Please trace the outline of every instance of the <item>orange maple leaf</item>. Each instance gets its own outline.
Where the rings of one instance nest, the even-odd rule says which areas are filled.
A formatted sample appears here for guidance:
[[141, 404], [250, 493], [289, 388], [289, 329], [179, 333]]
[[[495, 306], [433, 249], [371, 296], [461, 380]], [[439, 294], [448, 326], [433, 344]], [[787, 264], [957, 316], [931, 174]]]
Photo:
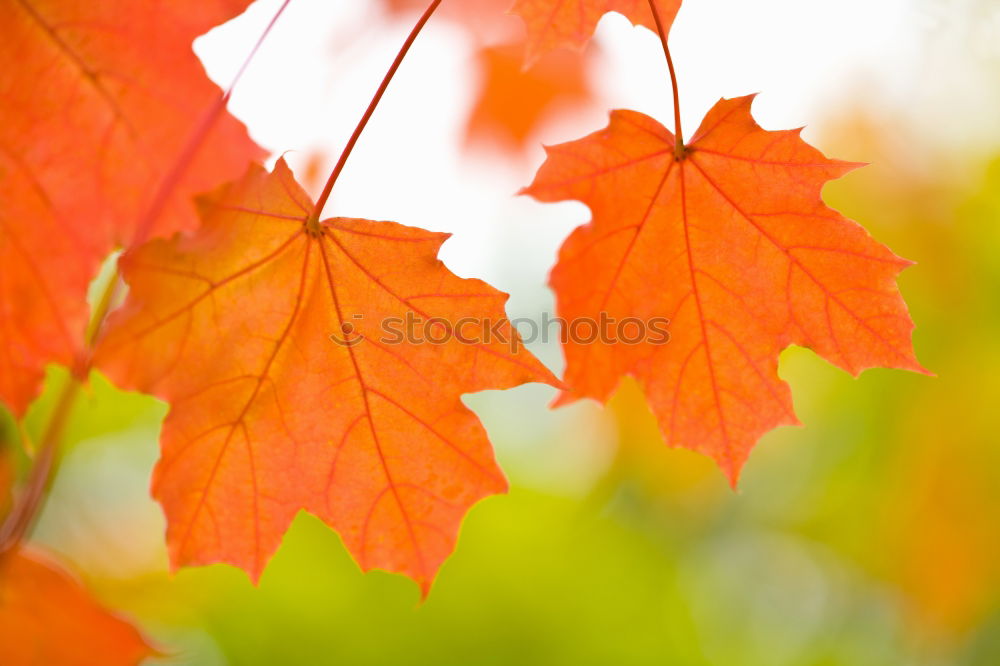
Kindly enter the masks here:
[[[593, 50], [585, 56], [564, 51], [545, 54], [528, 68], [523, 66], [525, 47], [522, 21], [504, 12], [511, 6], [511, 0], [467, 0], [460, 3], [443, 5], [439, 15], [464, 29], [474, 44], [477, 69], [478, 89], [466, 126], [467, 143], [488, 144], [516, 152], [526, 148], [531, 137], [552, 111], [563, 105], [583, 104], [594, 97], [586, 73]], [[426, 0], [382, 0], [385, 10], [393, 15], [411, 12], [426, 7]]]
[[680, 161], [676, 159], [674, 135], [653, 119], [633, 111], [615, 111], [607, 128], [580, 140], [546, 149], [549, 157], [525, 192], [544, 202], [576, 199], [591, 207], [593, 222], [576, 230], [564, 244], [551, 277], [561, 318], [598, 320], [602, 312], [612, 319], [667, 317], [671, 320], [668, 344], [565, 344], [567, 364], [562, 404], [586, 396], [605, 402], [623, 375], [633, 375], [642, 386], [668, 444], [694, 449], [715, 458], [734, 484], [753, 445], [763, 433], [781, 424], [796, 424], [788, 387], [777, 375], [778, 353], [791, 344], [805, 345], [852, 374], [876, 365], [923, 371], [913, 354], [910, 337], [913, 326], [894, 279], [909, 264], [872, 239], [863, 228], [822, 204], [821, 186], [860, 165], [828, 159], [800, 139], [799, 131], [764, 131], [750, 117], [752, 96], [720, 101], [709, 113]]
[[467, 141], [496, 142], [502, 146], [522, 149], [549, 112], [563, 104], [580, 104], [590, 100], [592, 94], [585, 72], [588, 60], [578, 54], [559, 52], [548, 54], [526, 70], [522, 66], [524, 45], [520, 42], [497, 46], [483, 47], [476, 55], [481, 74], [481, 83], [467, 126]]
[[[525, 23], [528, 35], [525, 61], [530, 64], [543, 54], [557, 48], [580, 49], [592, 36], [601, 17], [608, 12], [616, 12], [622, 14], [634, 24], [656, 30], [654, 19], [648, 0], [515, 0], [512, 12], [521, 16]], [[656, 0], [656, 6], [666, 34], [669, 30], [681, 5], [681, 0]]]
[[93, 599], [85, 588], [48, 558], [35, 552], [20, 549], [0, 555], [0, 663], [11, 666], [38, 664], [49, 666], [88, 666], [95, 663], [110, 666], [133, 666], [157, 654], [134, 626], [114, 615]]
[[0, 230], [0, 399], [20, 415], [38, 391], [45, 363], [72, 364], [81, 347], [87, 317], [86, 290], [100, 263], [115, 246], [129, 244], [140, 225], [152, 226], [146, 234], [163, 235], [197, 225], [190, 197], [240, 173], [262, 151], [248, 139], [243, 125], [228, 115], [219, 116], [194, 162], [181, 174], [171, 174], [196, 126], [207, 119], [205, 112], [222, 94], [206, 77], [190, 46], [194, 38], [245, 9], [250, 0], [218, 0], [161, 3], [154, 8], [127, 0], [97, 1], [5, 0], [0, 6]]
[[[512, 387], [529, 381], [558, 382], [522, 345], [503, 315], [506, 295], [477, 280], [456, 278], [435, 256], [446, 235], [384, 222], [339, 218], [310, 223], [311, 203], [282, 160], [271, 174], [256, 166], [242, 179], [204, 201], [203, 226], [196, 235], [151, 243], [125, 255], [120, 265], [131, 290], [127, 303], [112, 318], [95, 360], [120, 386], [151, 392], [173, 405], [162, 430], [162, 454], [152, 487], [168, 518], [168, 544], [174, 566], [222, 561], [237, 565], [257, 579], [296, 513], [305, 508], [336, 529], [363, 569], [379, 568], [408, 574], [427, 592], [437, 569], [453, 548], [460, 520], [474, 502], [507, 489], [482, 426], [459, 399], [463, 392]], [[503, 338], [472, 344], [474, 327], [463, 330], [463, 319], [499, 323]], [[407, 316], [421, 320], [430, 343], [401, 334]]]

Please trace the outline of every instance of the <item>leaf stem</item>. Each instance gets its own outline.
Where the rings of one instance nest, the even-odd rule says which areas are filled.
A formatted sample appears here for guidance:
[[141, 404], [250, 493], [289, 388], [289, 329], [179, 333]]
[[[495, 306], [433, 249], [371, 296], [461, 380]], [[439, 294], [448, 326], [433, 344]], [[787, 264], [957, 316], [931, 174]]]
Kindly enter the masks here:
[[36, 450], [29, 476], [19, 500], [0, 527], [0, 555], [14, 548], [30, 529], [44, 501], [44, 497], [54, 475], [56, 455], [61, 438], [76, 399], [92, 367], [92, 351], [105, 321], [115, 303], [122, 286], [120, 275], [116, 268], [104, 289], [93, 313], [85, 334], [85, 349], [74, 365], [56, 400], [56, 405], [48, 421], [40, 443]]
[[675, 128], [675, 156], [677, 160], [682, 160], [685, 155], [685, 149], [681, 122], [678, 85], [676, 73], [668, 45], [667, 35], [665, 30], [657, 7], [656, 0], [648, 0], [649, 4], [666, 59], [672, 86]]
[[356, 144], [382, 98], [395, 74], [420, 32], [441, 3], [441, 0], [433, 0], [423, 14], [408, 36], [382, 81], [368, 107], [347, 143], [320, 196], [307, 223], [310, 230], [316, 232], [319, 218], [328, 200], [333, 188]]
[[80, 381], [75, 375], [71, 375], [61, 391], [37, 452], [24, 491], [0, 528], [0, 556], [16, 547], [32, 525], [44, 498], [45, 493], [50, 483], [59, 442], [81, 385]]
[[135, 233], [129, 243], [129, 247], [136, 247], [148, 240], [154, 224], [163, 212], [171, 196], [195, 158], [206, 137], [226, 108], [231, 97], [233, 90], [267, 37], [292, 0], [284, 0], [249, 53], [227, 88], [206, 111], [195, 130], [188, 140], [171, 169], [162, 180], [149, 206], [139, 220]]

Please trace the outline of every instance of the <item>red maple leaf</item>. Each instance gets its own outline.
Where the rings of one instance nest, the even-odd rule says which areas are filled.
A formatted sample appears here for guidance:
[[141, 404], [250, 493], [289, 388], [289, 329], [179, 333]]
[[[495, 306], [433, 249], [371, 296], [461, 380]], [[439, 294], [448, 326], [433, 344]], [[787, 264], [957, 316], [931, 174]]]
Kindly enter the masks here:
[[[913, 326], [894, 279], [910, 263], [894, 255], [858, 225], [822, 204], [821, 186], [859, 166], [828, 159], [801, 140], [798, 131], [764, 131], [750, 117], [751, 96], [719, 101], [678, 160], [673, 134], [652, 118], [633, 111], [614, 111], [609, 127], [580, 140], [548, 148], [548, 158], [525, 192], [542, 201], [580, 200], [591, 208], [593, 222], [577, 229], [564, 244], [551, 277], [560, 316], [568, 321], [635, 318], [647, 323], [658, 317], [670, 319], [668, 343], [570, 342], [564, 346], [567, 361], [565, 403], [584, 396], [606, 402], [623, 375], [633, 375], [643, 387], [666, 441], [711, 455], [734, 483], [754, 443], [763, 433], [779, 425], [796, 423], [788, 387], [777, 375], [778, 354], [791, 344], [806, 346], [853, 374], [875, 365], [923, 371], [913, 354], [910, 337]], [[637, 335], [618, 327], [617, 334]]]
[[[244, 178], [203, 201], [203, 226], [195, 235], [150, 243], [123, 257], [122, 270], [131, 290], [125, 306], [113, 316], [95, 360], [120, 386], [154, 393], [172, 404], [162, 432], [162, 455], [152, 486], [168, 517], [168, 544], [174, 566], [224, 561], [242, 567], [257, 579], [298, 510], [310, 510], [337, 530], [363, 569], [378, 568], [409, 574], [426, 593], [439, 566], [453, 548], [460, 521], [473, 502], [507, 488], [481, 424], [459, 399], [462, 393], [538, 381], [558, 383], [522, 345], [502, 312], [506, 296], [478, 280], [456, 278], [435, 256], [446, 236], [387, 222], [334, 218], [318, 223], [310, 216], [313, 205], [281, 160], [272, 174], [256, 166]], [[482, 322], [496, 323], [501, 338], [483, 339]]]
[[[72, 364], [81, 349], [87, 316], [85, 292], [99, 265], [115, 246], [127, 245], [139, 231], [146, 236], [165, 235], [197, 225], [190, 197], [238, 174], [262, 151], [249, 140], [243, 126], [229, 115], [205, 115], [222, 94], [206, 77], [190, 46], [194, 38], [245, 9], [250, 0], [207, 0], [148, 4], [119, 0], [100, 2], [34, 0], [10, 0], [0, 4], [0, 106], [4, 111], [0, 130], [0, 284], [0, 399], [20, 415], [38, 391], [45, 363]], [[174, 171], [196, 127], [211, 120], [215, 123], [196, 156], [183, 171]]]

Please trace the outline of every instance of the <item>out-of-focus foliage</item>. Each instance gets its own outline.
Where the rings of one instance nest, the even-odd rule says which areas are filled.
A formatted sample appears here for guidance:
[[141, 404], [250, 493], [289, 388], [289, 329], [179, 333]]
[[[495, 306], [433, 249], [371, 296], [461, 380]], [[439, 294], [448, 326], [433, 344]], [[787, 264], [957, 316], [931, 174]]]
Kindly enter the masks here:
[[[509, 155], [516, 156], [528, 149], [542, 127], [553, 119], [553, 114], [589, 104], [595, 96], [589, 74], [597, 48], [578, 51], [563, 49], [538, 54], [527, 64], [525, 59], [528, 49], [527, 34], [522, 19], [508, 12], [513, 0], [464, 0], [464, 2], [443, 6], [440, 18], [449, 20], [465, 33], [475, 48], [476, 92], [466, 125], [466, 143], [500, 149]], [[387, 14], [408, 20], [427, 6], [422, 0], [380, 0]]]
[[589, 56], [563, 50], [549, 54], [527, 69], [523, 68], [523, 44], [518, 41], [505, 44], [482, 47], [477, 52], [476, 59], [480, 74], [477, 99], [469, 118], [467, 128], [467, 140], [471, 143], [486, 143], [515, 151], [523, 148], [533, 138], [539, 127], [554, 111], [590, 101], [592, 95], [586, 73]]

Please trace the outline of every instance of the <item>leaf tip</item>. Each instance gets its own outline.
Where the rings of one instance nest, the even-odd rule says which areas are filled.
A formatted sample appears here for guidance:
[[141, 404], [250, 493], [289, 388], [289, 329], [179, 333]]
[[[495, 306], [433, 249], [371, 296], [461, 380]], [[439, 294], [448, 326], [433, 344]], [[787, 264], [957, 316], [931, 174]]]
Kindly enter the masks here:
[[[569, 405], [578, 401], [581, 396], [575, 394], [565, 388], [560, 387], [560, 393], [556, 397], [548, 406], [553, 409]], [[565, 385], [560, 380], [560, 384]]]
[[725, 459], [717, 461], [723, 473], [726, 477], [732, 491], [736, 493], [740, 493], [739, 484], [740, 477], [743, 467], [743, 463], [736, 463], [730, 456]]
[[861, 162], [836, 160], [835, 164], [843, 169], [843, 174], [849, 173], [855, 170], [870, 166], [871, 162]]
[[545, 382], [556, 389], [563, 393], [569, 392], [570, 386], [546, 368], [546, 370], [550, 379]]
[[751, 107], [761, 93], [758, 91], [730, 98], [721, 98], [720, 102], [731, 102], [738, 106], [744, 106]]
[[906, 370], [925, 376], [935, 378], [939, 376], [934, 372], [925, 367], [916, 357], [916, 353], [911, 353], [909, 356], [910, 363], [899, 368]]

